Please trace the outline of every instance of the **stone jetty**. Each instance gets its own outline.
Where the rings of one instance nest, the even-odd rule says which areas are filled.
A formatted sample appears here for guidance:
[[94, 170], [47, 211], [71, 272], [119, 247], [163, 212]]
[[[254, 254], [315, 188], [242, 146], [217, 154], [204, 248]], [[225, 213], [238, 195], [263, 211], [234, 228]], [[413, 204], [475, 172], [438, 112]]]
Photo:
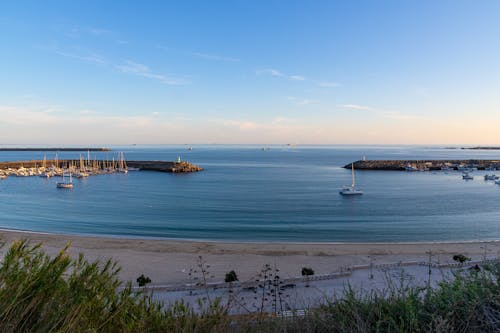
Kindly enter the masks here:
[[[500, 160], [485, 160], [471, 159], [469, 160], [360, 160], [353, 162], [354, 166], [354, 169], [361, 170], [375, 170], [398, 171], [403, 171], [407, 170], [416, 171], [455, 170], [460, 170], [470, 168], [475, 168], [479, 170], [500, 169]], [[343, 167], [349, 170], [351, 167], [351, 162]]]
[[12, 161], [0, 162], [0, 179], [4, 179], [9, 176], [40, 176], [49, 178], [55, 176], [62, 176], [65, 174], [73, 174], [74, 177], [80, 178], [95, 175], [117, 173], [126, 173], [133, 170], [137, 171], [142, 170], [176, 173], [185, 173], [202, 171], [202, 168], [188, 162], [152, 161], [125, 161], [124, 159], [114, 160], [41, 160], [19, 161]]
[[56, 152], [60, 151], [69, 152], [107, 152], [111, 151], [111, 149], [106, 147], [98, 148], [77, 148], [79, 147], [72, 148], [68, 147], [62, 148], [55, 148], [57, 147], [49, 148], [44, 148], [38, 147], [40, 148], [32, 147], [17, 147], [13, 148], [11, 147], [7, 148], [3, 147], [0, 147], [0, 151], [34, 151], [39, 152], [37, 151]]

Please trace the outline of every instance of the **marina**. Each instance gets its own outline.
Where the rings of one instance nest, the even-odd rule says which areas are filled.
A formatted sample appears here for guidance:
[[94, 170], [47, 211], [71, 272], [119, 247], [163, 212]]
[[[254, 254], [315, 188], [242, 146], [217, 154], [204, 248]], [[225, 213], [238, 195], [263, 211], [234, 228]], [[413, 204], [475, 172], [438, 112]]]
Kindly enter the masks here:
[[38, 176], [48, 178], [57, 176], [62, 177], [65, 173], [72, 174], [77, 178], [81, 178], [96, 175], [116, 173], [126, 173], [129, 171], [137, 171], [144, 170], [166, 172], [176, 173], [193, 172], [201, 171], [202, 168], [185, 161], [176, 162], [162, 161], [126, 161], [123, 157], [116, 160], [89, 160], [91, 159], [84, 160], [83, 158], [76, 160], [46, 160], [14, 161], [0, 162], [0, 179], [4, 179], [10, 176], [23, 177]]

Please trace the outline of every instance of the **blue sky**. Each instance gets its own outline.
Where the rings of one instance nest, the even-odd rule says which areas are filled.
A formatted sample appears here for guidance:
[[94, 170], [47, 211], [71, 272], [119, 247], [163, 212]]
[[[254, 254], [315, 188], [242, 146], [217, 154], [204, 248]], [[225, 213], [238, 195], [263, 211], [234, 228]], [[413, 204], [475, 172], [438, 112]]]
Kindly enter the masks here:
[[497, 127], [500, 120], [500, 23], [497, 18], [500, 11], [499, 1], [118, 1], [12, 1], [0, 4], [0, 138], [0, 144], [37, 144], [219, 143], [381, 144], [500, 144]]

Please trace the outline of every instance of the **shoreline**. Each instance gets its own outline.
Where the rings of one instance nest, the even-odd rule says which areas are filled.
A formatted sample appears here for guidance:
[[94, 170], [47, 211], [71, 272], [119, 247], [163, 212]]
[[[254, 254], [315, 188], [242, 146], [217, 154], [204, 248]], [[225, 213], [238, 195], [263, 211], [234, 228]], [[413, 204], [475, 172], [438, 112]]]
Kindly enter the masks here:
[[127, 235], [110, 235], [66, 233], [49, 232], [28, 230], [18, 229], [0, 228], [0, 235], [4, 232], [13, 233], [56, 236], [60, 237], [91, 238], [100, 239], [140, 241], [154, 241], [177, 242], [181, 243], [185, 242], [190, 243], [203, 243], [226, 244], [238, 244], [259, 245], [263, 244], [290, 245], [392, 245], [415, 245], [438, 244], [450, 244], [487, 243], [491, 242], [493, 243], [500, 242], [500, 239], [482, 240], [447, 240], [425, 241], [410, 241], [388, 242], [374, 242], [366, 241], [344, 242], [334, 241], [330, 242], [322, 241], [313, 242], [305, 241], [282, 241], [278, 240], [270, 241], [258, 241], [252, 240], [246, 241], [242, 240], [204, 239], [176, 238], [139, 236]]
[[143, 274], [151, 278], [153, 285], [177, 284], [189, 282], [188, 271], [196, 268], [199, 256], [210, 266], [210, 273], [214, 276], [213, 281], [220, 281], [224, 279], [224, 274], [234, 269], [242, 282], [254, 278], [265, 264], [276, 264], [285, 278], [298, 276], [302, 267], [312, 267], [317, 274], [329, 274], [343, 270], [347, 267], [366, 264], [373, 262], [380, 264], [428, 259], [428, 251], [432, 251], [435, 261], [443, 263], [452, 261], [452, 255], [461, 253], [474, 259], [481, 259], [486, 251], [487, 258], [496, 258], [500, 252], [500, 241], [456, 242], [373, 243], [261, 243], [201, 241], [144, 239], [82, 236], [7, 230], [0, 229], [0, 237], [6, 244], [0, 251], [2, 257], [13, 240], [25, 239], [32, 243], [43, 243], [44, 250], [50, 255], [56, 255], [67, 243], [72, 242], [69, 252], [74, 258], [80, 253], [84, 253], [89, 261], [112, 259], [116, 261], [122, 269], [119, 275], [122, 280], [134, 282], [139, 275]]

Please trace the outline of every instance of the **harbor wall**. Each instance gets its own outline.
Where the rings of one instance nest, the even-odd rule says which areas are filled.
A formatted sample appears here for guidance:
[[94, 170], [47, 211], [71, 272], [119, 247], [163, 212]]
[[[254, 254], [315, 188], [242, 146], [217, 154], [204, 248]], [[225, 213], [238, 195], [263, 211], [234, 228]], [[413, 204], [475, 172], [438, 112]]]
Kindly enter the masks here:
[[[441, 170], [441, 168], [446, 166], [452, 169], [457, 170], [461, 166], [474, 167], [480, 170], [484, 170], [490, 167], [500, 168], [500, 160], [487, 160], [469, 159], [467, 160], [359, 160], [353, 163], [354, 169], [361, 170], [375, 170], [398, 171], [404, 171], [405, 167], [409, 165], [418, 169], [422, 170], [426, 169], [431, 170]], [[349, 170], [351, 167], [351, 162], [343, 167]]]
[[[131, 168], [137, 168], [141, 170], [145, 170], [165, 172], [181, 173], [202, 171], [202, 168], [188, 162], [157, 161], [126, 161], [126, 165]], [[41, 167], [45, 164], [46, 167], [54, 166], [60, 168], [67, 168], [71, 165], [80, 166], [80, 160], [46, 160], [45, 162], [42, 160], [31, 160], [29, 161], [12, 161], [0, 162], [0, 169], [18, 169], [22, 167], [27, 168]], [[101, 166], [106, 165], [110, 165], [114, 162], [116, 166], [119, 161], [105, 160], [97, 160]], [[95, 161], [90, 161], [91, 165]]]

